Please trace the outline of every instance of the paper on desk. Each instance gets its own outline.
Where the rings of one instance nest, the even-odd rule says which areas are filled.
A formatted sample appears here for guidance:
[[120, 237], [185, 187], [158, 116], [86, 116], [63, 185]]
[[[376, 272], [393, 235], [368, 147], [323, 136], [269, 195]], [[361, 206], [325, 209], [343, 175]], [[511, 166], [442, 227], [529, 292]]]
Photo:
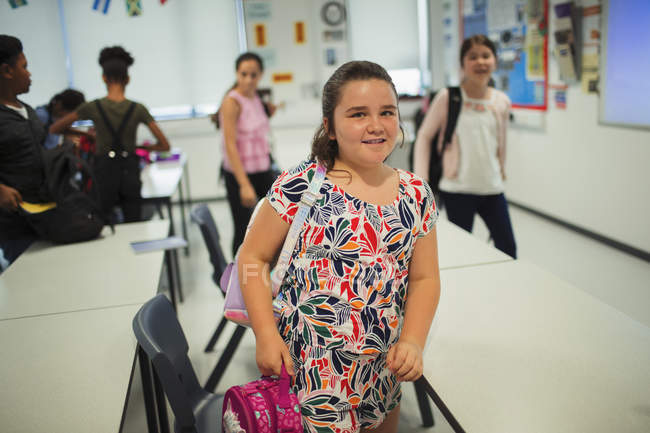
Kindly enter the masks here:
[[131, 246], [136, 254], [174, 249], [185, 247], [187, 246], [187, 241], [180, 237], [172, 236], [166, 238], [154, 240], [144, 241], [131, 242]]
[[37, 213], [41, 213], [56, 207], [56, 202], [42, 203], [31, 203], [22, 201], [20, 205], [26, 212], [34, 214]]

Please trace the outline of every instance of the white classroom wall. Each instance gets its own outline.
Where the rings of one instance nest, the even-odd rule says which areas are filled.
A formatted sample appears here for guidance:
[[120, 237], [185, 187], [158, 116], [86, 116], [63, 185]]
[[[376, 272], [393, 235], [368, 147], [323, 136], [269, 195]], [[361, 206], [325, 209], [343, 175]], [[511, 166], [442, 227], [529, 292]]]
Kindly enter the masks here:
[[21, 40], [28, 65], [28, 69], [32, 74], [32, 83], [29, 93], [18, 97], [34, 106], [47, 103], [53, 95], [68, 87], [64, 48], [57, 1], [42, 1], [29, 6], [12, 9], [8, 1], [0, 1], [0, 34], [5, 34], [17, 37]]
[[[531, 122], [530, 111], [515, 110], [515, 122], [509, 132], [507, 196], [512, 200], [602, 235], [646, 251], [650, 251], [650, 226], [647, 222], [650, 206], [647, 199], [650, 188], [650, 131], [599, 125], [598, 120], [598, 96], [583, 93], [578, 84], [568, 88], [566, 110], [556, 109], [550, 97], [548, 111]], [[136, 54], [132, 83], [128, 90], [129, 96], [153, 106], [161, 92], [179, 96], [178, 101], [201, 103], [217, 102], [234, 79], [233, 63], [238, 52], [234, 0], [178, 2], [168, 2], [163, 7], [157, 2], [145, 2], [144, 16], [128, 19], [123, 12], [124, 5], [113, 2], [108, 18], [70, 0], [64, 0], [68, 30], [92, 31], [91, 24], [102, 25], [111, 22], [111, 42], [122, 43], [148, 55]], [[32, 90], [23, 99], [34, 105], [47, 102], [52, 95], [67, 86], [67, 74], [57, 6], [55, 1], [34, 2], [12, 11], [7, 2], [0, 2], [0, 32], [18, 36], [23, 42], [33, 76]], [[192, 191], [194, 198], [211, 198], [220, 194], [215, 179], [220, 157], [219, 136], [207, 119], [162, 122], [162, 130], [169, 133], [173, 145], [186, 149], [190, 155]], [[432, 56], [431, 65], [434, 87], [441, 87], [442, 28], [439, 24], [440, 2], [431, 0]], [[87, 80], [86, 96], [91, 98], [102, 94], [97, 58], [98, 46], [88, 50], [89, 61], [79, 66], [74, 80]], [[301, 124], [305, 128], [318, 113], [318, 103], [311, 101], [309, 110], [297, 103], [292, 112], [290, 105], [272, 121], [277, 127]], [[386, 14], [379, 8], [365, 8], [365, 22], [381, 19]], [[168, 67], [162, 63], [169, 59], [170, 53], [187, 56], [187, 60]], [[312, 11], [312, 19], [307, 18], [309, 37], [313, 38], [318, 16]], [[86, 53], [83, 43], [71, 41], [71, 52]], [[549, 64], [551, 83], [557, 74], [557, 66], [551, 55]], [[399, 32], [399, 26], [409, 24], [397, 18], [390, 31]], [[361, 56], [359, 43], [351, 42], [353, 56]], [[137, 36], [129, 36], [132, 23], [138, 23]], [[232, 33], [232, 40], [216, 36], [225, 30]], [[146, 38], [146, 34], [157, 35], [161, 28], [168, 36]], [[157, 53], [160, 60], [149, 61], [148, 53]], [[114, 23], [109, 15], [120, 12], [120, 19]], [[157, 14], [172, 11], [172, 17], [163, 18]], [[181, 93], [189, 94], [190, 98], [180, 99]], [[354, 38], [355, 31], [352, 27], [349, 37]], [[295, 58], [297, 64], [306, 59]], [[348, 20], [353, 24], [358, 17]]]
[[[129, 70], [131, 81], [127, 89], [127, 97], [143, 103], [153, 111], [160, 107], [217, 103], [228, 86], [232, 84], [234, 61], [239, 52], [234, 0], [202, 0], [161, 2], [144, 2], [142, 15], [128, 18], [124, 2], [111, 2], [107, 15], [91, 9], [92, 3], [75, 0], [62, 0], [73, 79], [73, 87], [83, 91], [88, 100], [105, 95], [106, 90], [101, 78], [101, 68], [98, 63], [99, 52], [104, 46], [121, 45], [134, 56], [136, 62]], [[55, 94], [69, 86], [63, 35], [60, 23], [58, 1], [31, 1], [25, 6], [12, 10], [7, 2], [0, 2], [0, 32], [16, 36], [23, 41], [33, 82], [30, 92], [21, 97], [33, 106], [45, 103]]]
[[[600, 125], [598, 121], [598, 95], [583, 93], [580, 84], [571, 84], [567, 92], [567, 109], [556, 108], [549, 92], [548, 111], [544, 114], [537, 114], [527, 110], [514, 110], [515, 121], [509, 130], [507, 157], [507, 198], [549, 215], [644, 251], [650, 251], [650, 225], [647, 220], [650, 213], [650, 131], [644, 130]], [[432, 7], [431, 23], [434, 46], [441, 46], [442, 28], [435, 25], [439, 20], [439, 11]], [[557, 64], [551, 55], [554, 45], [549, 37], [549, 83], [560, 84]], [[432, 61], [432, 68], [435, 72], [440, 66], [435, 57]], [[553, 34], [553, 20], [551, 20], [549, 34]], [[551, 6], [562, 1], [552, 0]]]
[[[367, 60], [379, 63], [386, 69], [396, 69], [417, 68], [419, 64], [418, 51], [419, 47], [418, 36], [417, 0], [404, 0], [400, 1], [388, 0], [349, 0], [349, 21], [351, 38], [350, 47], [352, 57], [356, 60]], [[403, 48], [395, 49], [396, 45]]]

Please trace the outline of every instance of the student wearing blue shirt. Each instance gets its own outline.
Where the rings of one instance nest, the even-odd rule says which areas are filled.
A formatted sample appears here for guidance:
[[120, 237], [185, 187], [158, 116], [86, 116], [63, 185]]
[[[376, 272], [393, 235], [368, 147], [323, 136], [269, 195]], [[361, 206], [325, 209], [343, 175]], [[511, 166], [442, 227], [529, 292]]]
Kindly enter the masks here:
[[[35, 110], [37, 115], [47, 130], [58, 119], [73, 111], [85, 101], [84, 95], [82, 92], [72, 89], [67, 89], [55, 95], [54, 95], [48, 104], [39, 106]], [[49, 133], [45, 139], [44, 146], [46, 149], [50, 149], [60, 144], [62, 140], [62, 135]]]

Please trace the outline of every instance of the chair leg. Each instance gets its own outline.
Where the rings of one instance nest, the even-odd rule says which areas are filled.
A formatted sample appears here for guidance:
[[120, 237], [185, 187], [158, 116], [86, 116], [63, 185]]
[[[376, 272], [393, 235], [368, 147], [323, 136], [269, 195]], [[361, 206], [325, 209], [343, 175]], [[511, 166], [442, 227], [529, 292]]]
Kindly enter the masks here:
[[182, 231], [184, 239], [188, 240], [188, 245], [184, 249], [186, 256], [189, 256], [189, 241], [187, 233], [187, 228], [185, 212], [185, 203], [186, 203], [183, 192], [183, 179], [181, 176], [181, 180], [178, 189], [179, 195], [179, 199], [181, 218]]
[[220, 322], [217, 328], [213, 334], [206, 347], [204, 351], [205, 352], [207, 353], [212, 351], [220, 335], [224, 329], [228, 321], [225, 317], [223, 317]]
[[426, 393], [426, 390], [423, 383], [419, 380], [413, 382], [418, 403], [422, 419], [423, 427], [431, 427], [435, 425], [435, 423], [432, 412], [431, 407], [429, 403], [429, 399]]
[[149, 433], [156, 433], [159, 431], [156, 417], [155, 396], [153, 390], [150, 361], [143, 349], [138, 345], [137, 349], [138, 355], [138, 359], [140, 367], [142, 384], [143, 388], [143, 393], [147, 423]]
[[[184, 173], [183, 173], [185, 178], [183, 182], [181, 183], [185, 184], [186, 190], [186, 203], [191, 206], [192, 201], [191, 196], [190, 190], [189, 167], [189, 161], [186, 161], [185, 165], [183, 169]], [[185, 254], [186, 258], [190, 254], [189, 249], [189, 239], [188, 241], [188, 245], [185, 249]], [[187, 235], [185, 239], [188, 239]]]
[[176, 282], [178, 290], [179, 298], [179, 302], [182, 303], [184, 302], [184, 298], [182, 288], [181, 276], [180, 271], [179, 265], [178, 254], [177, 250], [172, 250], [172, 255], [174, 267], [174, 269], [176, 277]]
[[157, 406], [159, 423], [161, 433], [169, 433], [169, 421], [167, 413], [166, 399], [158, 376], [155, 370], [152, 369], [153, 373], [153, 380]]
[[166, 250], [164, 254], [165, 261], [165, 265], [167, 272], [167, 276], [171, 300], [174, 311], [177, 311], [177, 307], [175, 289], [175, 282], [172, 262], [171, 255], [171, 250]]
[[238, 325], [233, 334], [219, 360], [208, 379], [204, 388], [210, 392], [214, 392], [222, 376], [230, 361], [242, 338], [247, 328]]
[[424, 376], [417, 380], [420, 386], [432, 400], [455, 433], [466, 433], [465, 431], [448, 408], [444, 402]]

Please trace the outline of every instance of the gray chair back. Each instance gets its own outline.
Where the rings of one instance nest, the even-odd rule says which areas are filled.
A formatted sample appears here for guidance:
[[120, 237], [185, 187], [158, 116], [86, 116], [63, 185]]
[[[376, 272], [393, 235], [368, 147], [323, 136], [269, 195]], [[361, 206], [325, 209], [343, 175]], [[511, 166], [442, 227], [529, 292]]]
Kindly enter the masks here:
[[142, 306], [133, 320], [133, 328], [136, 339], [151, 361], [161, 383], [175, 416], [177, 429], [191, 431], [196, 429], [196, 420], [193, 412], [207, 399], [214, 395], [207, 392], [200, 385], [188, 355], [189, 347], [185, 336], [171, 304], [164, 294], [158, 294]]
[[213, 266], [213, 273], [212, 278], [215, 283], [220, 288], [220, 278], [227, 266], [227, 262], [220, 244], [220, 238], [219, 233], [211, 213], [207, 205], [202, 204], [193, 208], [191, 212], [191, 220], [198, 224], [209, 253], [210, 260]]

